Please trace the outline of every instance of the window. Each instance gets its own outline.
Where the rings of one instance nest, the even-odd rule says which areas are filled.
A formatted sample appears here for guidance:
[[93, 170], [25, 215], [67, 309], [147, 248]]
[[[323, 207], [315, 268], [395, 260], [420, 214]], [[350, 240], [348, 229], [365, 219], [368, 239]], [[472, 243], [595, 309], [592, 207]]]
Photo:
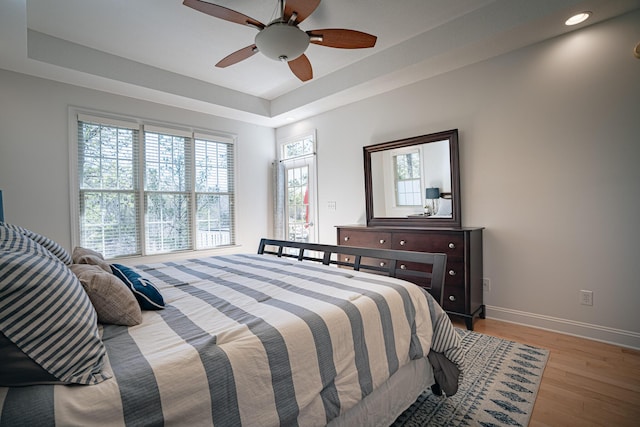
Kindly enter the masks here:
[[188, 180], [190, 176], [190, 159], [191, 138], [183, 135], [175, 135], [169, 130], [154, 131], [150, 129], [145, 129], [144, 136], [144, 169], [145, 243], [146, 254], [152, 254], [191, 249], [191, 191]]
[[303, 242], [308, 242], [309, 234], [309, 199], [308, 195], [309, 187], [309, 165], [304, 165], [286, 168], [287, 202], [287, 240]]
[[138, 185], [138, 178], [139, 131], [127, 124], [114, 123], [109, 125], [78, 120], [78, 175], [80, 220], [79, 225], [80, 237], [80, 246], [97, 250], [107, 257], [122, 255], [140, 254], [141, 249], [138, 221], [141, 212]]
[[233, 208], [234, 204], [233, 157], [233, 144], [195, 137], [195, 177], [197, 248], [208, 248], [233, 244], [234, 238]]
[[77, 122], [78, 133], [77, 144], [77, 191], [73, 192], [78, 195], [77, 221], [78, 245], [103, 253], [106, 258], [147, 255], [179, 251], [212, 248], [235, 244], [234, 201], [234, 148], [232, 138], [96, 117], [79, 114]]
[[422, 204], [421, 182], [420, 169], [420, 157], [419, 152], [394, 155], [393, 160], [395, 181], [396, 203], [397, 206], [418, 206]]
[[277, 191], [277, 198], [275, 219], [277, 223], [276, 229], [283, 228], [283, 238], [287, 240], [305, 242], [313, 242], [317, 241], [314, 219], [316, 215], [316, 184], [315, 133], [299, 136], [281, 142], [280, 158], [278, 170], [282, 177], [278, 182], [281, 189]]
[[288, 160], [296, 158], [304, 157], [313, 155], [315, 153], [314, 140], [313, 135], [308, 135], [282, 144], [281, 160]]

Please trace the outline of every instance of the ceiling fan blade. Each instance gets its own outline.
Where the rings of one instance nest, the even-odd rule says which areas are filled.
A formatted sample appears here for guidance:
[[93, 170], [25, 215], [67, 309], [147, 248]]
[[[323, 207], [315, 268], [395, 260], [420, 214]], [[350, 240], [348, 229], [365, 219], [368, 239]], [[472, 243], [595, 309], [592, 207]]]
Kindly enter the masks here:
[[258, 50], [255, 44], [253, 44], [230, 54], [218, 62], [215, 66], [220, 68], [224, 68], [237, 63], [250, 57], [254, 55]]
[[317, 29], [315, 30], [307, 31], [307, 33], [310, 37], [310, 42], [316, 44], [329, 47], [347, 49], [369, 48], [374, 46], [377, 40], [376, 36], [366, 33], [354, 30], [342, 29]]
[[246, 25], [260, 29], [264, 29], [265, 25], [254, 19], [233, 10], [217, 5], [199, 0], [184, 0], [183, 5], [204, 13], [230, 22]]
[[284, 17], [288, 22], [294, 13], [297, 15], [294, 21], [295, 25], [300, 23], [315, 11], [319, 4], [321, 0], [289, 0], [285, 2]]
[[311, 64], [306, 55], [303, 54], [297, 58], [293, 60], [288, 62], [289, 67], [293, 73], [297, 77], [302, 81], [307, 81], [313, 79], [313, 73]]

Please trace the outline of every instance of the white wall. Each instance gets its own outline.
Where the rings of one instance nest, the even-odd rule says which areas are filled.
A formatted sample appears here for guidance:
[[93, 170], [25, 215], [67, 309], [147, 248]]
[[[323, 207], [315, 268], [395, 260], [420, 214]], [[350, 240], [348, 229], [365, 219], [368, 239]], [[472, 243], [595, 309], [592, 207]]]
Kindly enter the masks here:
[[[640, 348], [640, 276], [637, 269], [640, 237], [640, 133], [640, 61], [632, 56], [633, 47], [640, 41], [640, 11], [635, 12], [558, 38], [377, 96], [277, 130], [277, 139], [308, 129], [318, 129], [319, 236], [322, 243], [336, 243], [335, 225], [365, 223], [363, 161], [362, 146], [455, 128], [459, 129], [460, 144], [462, 215], [463, 226], [484, 226], [484, 276], [491, 279], [492, 290], [484, 295], [490, 316]], [[578, 305], [578, 290], [593, 290], [594, 306]], [[336, 201], [336, 211], [327, 210], [327, 201]]]
[[236, 178], [237, 242], [241, 246], [238, 251], [255, 252], [260, 237], [270, 237], [272, 226], [271, 174], [270, 163], [275, 157], [275, 141], [273, 129], [101, 92], [0, 70], [0, 187], [3, 191], [5, 221], [23, 226], [44, 234], [70, 249], [71, 241], [69, 178], [69, 153], [68, 106], [74, 106], [143, 118], [232, 133], [237, 136], [237, 174]]

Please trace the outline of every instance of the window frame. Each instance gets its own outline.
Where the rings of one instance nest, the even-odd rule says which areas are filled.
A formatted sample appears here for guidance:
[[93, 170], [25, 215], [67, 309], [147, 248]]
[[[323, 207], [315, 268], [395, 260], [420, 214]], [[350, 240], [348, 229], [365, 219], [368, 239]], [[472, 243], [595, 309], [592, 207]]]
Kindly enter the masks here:
[[[134, 254], [117, 256], [111, 259], [133, 258], [138, 259], [153, 257], [155, 258], [180, 253], [188, 253], [208, 251], [217, 251], [237, 246], [238, 227], [236, 207], [237, 169], [237, 135], [214, 130], [156, 121], [75, 107], [69, 107], [68, 121], [69, 133], [69, 164], [71, 237], [72, 247], [81, 246], [80, 217], [79, 147], [79, 123], [83, 118], [103, 125], [124, 126], [138, 130], [138, 152], [133, 156], [137, 158], [137, 180], [134, 191], [137, 201], [138, 253]], [[145, 187], [145, 130], [155, 133], [165, 131], [173, 135], [188, 135], [190, 147], [186, 150], [189, 156], [190, 168], [187, 186], [190, 197], [189, 216], [190, 248], [163, 252], [147, 253], [146, 218], [146, 197], [148, 192]], [[226, 194], [229, 198], [230, 243], [211, 247], [199, 248], [198, 243], [197, 228], [198, 216], [196, 198], [202, 194]], [[196, 192], [196, 167], [195, 160], [196, 140], [202, 140], [225, 144], [228, 149], [228, 172], [229, 179], [227, 192]]]
[[389, 195], [393, 201], [393, 208], [400, 210], [413, 209], [418, 206], [424, 206], [421, 190], [418, 195], [421, 201], [420, 204], [414, 205], [400, 205], [398, 202], [398, 179], [396, 163], [396, 157], [400, 155], [406, 155], [417, 154], [420, 162], [420, 175], [419, 179], [414, 179], [420, 181], [420, 188], [424, 188], [424, 180], [422, 166], [423, 168], [423, 153], [419, 148], [413, 147], [404, 147], [406, 148], [401, 148], [390, 150], [386, 158], [387, 158], [385, 166], [387, 172], [393, 179], [393, 186], [386, 190], [391, 192], [387, 194]]

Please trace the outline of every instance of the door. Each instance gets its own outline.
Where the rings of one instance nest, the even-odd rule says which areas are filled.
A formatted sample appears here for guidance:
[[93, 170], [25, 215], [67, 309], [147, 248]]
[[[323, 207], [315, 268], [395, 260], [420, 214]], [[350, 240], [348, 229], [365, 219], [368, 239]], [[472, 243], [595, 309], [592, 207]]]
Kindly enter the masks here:
[[284, 162], [285, 170], [285, 193], [286, 197], [285, 202], [285, 240], [316, 243], [317, 239], [316, 237], [315, 216], [315, 156], [305, 157]]

